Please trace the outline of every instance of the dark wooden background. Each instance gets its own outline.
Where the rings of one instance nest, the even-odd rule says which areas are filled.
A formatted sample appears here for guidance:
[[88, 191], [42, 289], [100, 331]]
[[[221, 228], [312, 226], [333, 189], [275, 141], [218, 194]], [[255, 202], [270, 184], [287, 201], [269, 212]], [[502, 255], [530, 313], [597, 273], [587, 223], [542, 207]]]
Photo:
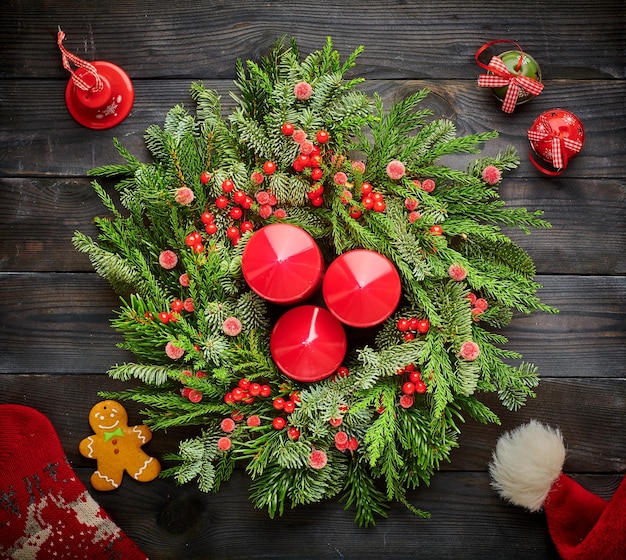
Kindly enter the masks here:
[[[366, 46], [355, 73], [366, 78], [365, 90], [380, 92], [387, 103], [427, 86], [433, 92], [426, 103], [437, 115], [452, 118], [461, 134], [496, 129], [501, 137], [487, 146], [486, 154], [514, 145], [523, 157], [522, 165], [502, 183], [502, 197], [511, 205], [543, 210], [554, 228], [531, 234], [510, 233], [536, 260], [543, 301], [560, 309], [559, 315], [538, 314], [516, 317], [505, 333], [512, 348], [539, 367], [543, 377], [535, 399], [517, 414], [504, 411], [494, 398], [487, 399], [501, 416], [502, 426], [482, 426], [469, 421], [451, 460], [427, 487], [410, 493], [411, 502], [433, 514], [429, 520], [419, 520], [398, 505], [374, 528], [358, 529], [340, 503], [326, 503], [287, 512], [282, 519], [269, 520], [265, 512], [253, 509], [247, 498], [247, 479], [238, 472], [218, 495], [204, 495], [191, 486], [177, 487], [168, 480], [142, 484], [126, 478], [120, 490], [92, 495], [152, 559], [337, 558], [345, 559], [440, 558], [540, 559], [557, 557], [542, 514], [531, 514], [502, 502], [490, 488], [486, 467], [499, 434], [533, 417], [561, 427], [569, 448], [565, 470], [592, 491], [609, 499], [626, 470], [626, 364], [625, 265], [626, 84], [625, 77], [626, 22], [624, 0], [548, 1], [387, 0], [323, 2], [237, 0], [233, 1], [14, 0], [2, 2], [0, 58], [0, 403], [26, 403], [50, 416], [70, 461], [85, 484], [96, 465], [78, 454], [78, 441], [90, 433], [86, 415], [101, 391], [122, 387], [105, 375], [110, 366], [127, 358], [109, 324], [119, 301], [107, 284], [94, 273], [86, 257], [72, 249], [71, 236], [76, 228], [94, 235], [91, 218], [103, 212], [85, 174], [91, 167], [118, 161], [111, 140], [116, 137], [137, 156], [147, 158], [141, 135], [150, 124], [162, 122], [166, 111], [177, 102], [189, 103], [189, 83], [200, 78], [219, 91], [228, 110], [236, 59], [259, 58], [280, 35], [296, 36], [303, 54], [321, 48], [328, 35], [344, 57], [360, 44]], [[115, 129], [94, 132], [75, 123], [64, 108], [64, 90], [69, 76], [62, 66], [55, 39], [58, 24], [67, 33], [66, 48], [89, 60], [108, 60], [123, 67], [133, 80], [137, 97], [131, 115]], [[500, 38], [515, 39], [540, 62], [546, 87], [539, 97], [506, 116], [488, 91], [475, 86], [479, 72], [472, 55], [484, 42]], [[588, 138], [582, 152], [559, 178], [543, 177], [528, 161], [526, 131], [539, 113], [554, 107], [568, 108], [583, 120]], [[146, 450], [156, 455], [173, 450], [178, 433], [157, 433]], [[139, 411], [131, 406], [131, 420], [140, 423]]]

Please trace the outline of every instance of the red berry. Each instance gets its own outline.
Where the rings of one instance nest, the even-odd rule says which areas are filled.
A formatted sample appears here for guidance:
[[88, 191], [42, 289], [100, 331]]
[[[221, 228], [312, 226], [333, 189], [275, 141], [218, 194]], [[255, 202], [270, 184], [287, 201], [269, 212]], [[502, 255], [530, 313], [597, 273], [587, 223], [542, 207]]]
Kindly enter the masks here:
[[311, 177], [314, 181], [318, 181], [322, 179], [323, 175], [323, 171], [320, 167], [316, 167], [312, 169], [311, 173]]
[[350, 208], [349, 214], [351, 218], [356, 219], [360, 218], [362, 216], [362, 212], [358, 207], [354, 206]]
[[218, 439], [217, 445], [220, 450], [225, 451], [229, 450], [232, 444], [231, 439], [225, 436]]
[[254, 201], [251, 196], [246, 195], [244, 199], [239, 204], [243, 207], [241, 208], [247, 209], [251, 208], [251, 207], [254, 202]]
[[433, 191], [435, 188], [435, 182], [431, 179], [425, 179], [421, 184], [421, 188], [425, 191], [429, 193]]
[[314, 169], [319, 169], [321, 165], [322, 161], [321, 155], [317, 154], [311, 154], [309, 155], [310, 163], [310, 167]]
[[310, 166], [310, 156], [305, 154], [300, 154], [297, 159], [296, 161], [300, 162], [300, 166], [301, 165], [303, 169]]
[[288, 430], [288, 437], [293, 440], [295, 441], [299, 439], [300, 435], [300, 431], [296, 428], [291, 426]]
[[410, 321], [404, 318], [402, 318], [397, 321], [397, 327], [398, 331], [403, 332], [408, 332], [410, 328]]
[[249, 390], [249, 394], [254, 397], [259, 396], [260, 396], [261, 392], [261, 385], [258, 383], [252, 382], [254, 383], [250, 383], [248, 390]]
[[417, 330], [418, 320], [418, 319], [414, 317], [409, 319], [409, 330], [413, 330], [413, 331]]
[[246, 395], [245, 396], [245, 391], [239, 387], [235, 387], [231, 392], [233, 400], [236, 401], [241, 401]]
[[357, 439], [355, 437], [351, 437], [348, 441], [347, 445], [347, 449], [351, 451], [355, 451], [358, 447], [359, 444]]
[[321, 130], [317, 132], [316, 137], [318, 143], [323, 144], [329, 141], [329, 136], [328, 132], [324, 130]]
[[283, 134], [289, 136], [293, 134], [294, 130], [294, 125], [288, 122], [284, 122], [281, 128], [282, 135]]
[[283, 398], [279, 397], [278, 397], [274, 399], [272, 404], [273, 404], [274, 409], [279, 410], [283, 410], [285, 402]]
[[254, 225], [249, 221], [243, 221], [240, 225], [240, 230], [242, 234], [247, 232], [249, 231], [253, 231], [254, 227]]
[[374, 200], [369, 195], [362, 198], [362, 203], [365, 208], [365, 209], [370, 210], [373, 208], [374, 204]]
[[365, 196], [370, 194], [373, 190], [373, 186], [369, 183], [367, 182], [363, 182], [361, 186], [361, 194]]
[[159, 318], [163, 324], [167, 324], [169, 322], [170, 318], [170, 314], [167, 312], [160, 312], [159, 314]]
[[430, 232], [434, 235], [439, 236], [443, 234], [443, 230], [442, 226], [436, 224], [432, 226], [431, 225]]
[[217, 231], [217, 225], [214, 223], [210, 223], [205, 226], [205, 232], [210, 235], [214, 235]]
[[414, 339], [415, 337], [414, 333], [409, 331], [410, 332], [405, 332], [403, 335], [403, 340], [405, 341], [409, 341]]
[[189, 234], [188, 234], [185, 239], [185, 243], [187, 246], [192, 247], [203, 240], [200, 233], [198, 232], [193, 232]]
[[421, 381], [421, 373], [418, 371], [411, 371], [409, 375], [409, 381], [415, 384], [416, 384]]
[[324, 201], [322, 197], [317, 197], [313, 199], [312, 198], [311, 202], [313, 206], [318, 207], [322, 206]]
[[234, 182], [230, 179], [227, 179], [222, 182], [221, 187], [223, 192], [228, 193], [232, 192], [234, 190], [235, 186]]
[[271, 394], [271, 387], [268, 385], [262, 385], [261, 388], [260, 396], [264, 398], [266, 398], [270, 396]]
[[408, 381], [404, 383], [402, 387], [402, 391], [404, 394], [411, 395], [415, 392], [415, 384], [409, 381]]
[[241, 190], [238, 190], [233, 193], [233, 201], [237, 204], [241, 205], [246, 199], [247, 196], [245, 192]]
[[200, 402], [202, 400], [203, 396], [202, 392], [195, 390], [192, 389], [188, 394], [188, 398], [191, 402], [196, 403]]
[[341, 417], [334, 417], [330, 418], [329, 422], [333, 427], [337, 427], [341, 425], [343, 421]]
[[201, 173], [200, 178], [200, 182], [205, 185], [210, 181], [211, 177], [211, 175], [206, 171], [205, 171]]
[[239, 237], [240, 236], [240, 232], [238, 228], [234, 226], [231, 226], [227, 228], [226, 232], [226, 236], [231, 240]]
[[214, 219], [214, 215], [207, 211], [202, 214], [200, 218], [203, 224], [207, 225], [208, 224], [213, 223]]
[[415, 383], [415, 391], [420, 394], [422, 394], [426, 392], [427, 391], [427, 387], [425, 383], [422, 381], [417, 381], [419, 382]]
[[384, 212], [386, 208], [386, 204], [385, 202], [381, 200], [377, 200], [376, 202], [375, 200], [372, 209], [376, 212]]
[[241, 378], [238, 382], [238, 387], [239, 387], [244, 390], [245, 390], [249, 389], [250, 385], [250, 381], [246, 378]]
[[235, 206], [230, 210], [229, 214], [230, 218], [234, 220], [238, 220], [242, 218], [243, 212], [241, 208], [237, 206]]
[[285, 401], [283, 407], [283, 411], [287, 414], [291, 414], [295, 409], [295, 402], [294, 402], [290, 400], [289, 401]]
[[269, 175], [273, 174], [276, 170], [276, 164], [272, 161], [266, 161], [263, 165], [263, 169], [266, 174]]
[[430, 328], [430, 323], [428, 319], [422, 319], [417, 322], [416, 330], [421, 334], [426, 334]]
[[193, 246], [193, 251], [196, 253], [201, 253], [203, 252], [205, 248], [203, 244], [202, 243], [198, 243]]
[[233, 396], [232, 392], [229, 392], [224, 395], [224, 402], [227, 404], [234, 404], [235, 401]]
[[229, 203], [228, 199], [224, 196], [218, 196], [215, 201], [215, 205], [219, 208], [221, 209], [225, 209], [228, 205]]
[[338, 377], [348, 377], [349, 373], [349, 369], [346, 367], [344, 366], [342, 366], [338, 368], [336, 373]]
[[179, 299], [176, 299], [172, 301], [171, 306], [172, 311], [177, 312], [183, 311], [184, 305], [183, 301]]
[[286, 420], [282, 417], [275, 417], [272, 422], [272, 424], [273, 428], [277, 430], [281, 430], [285, 427], [286, 423]]

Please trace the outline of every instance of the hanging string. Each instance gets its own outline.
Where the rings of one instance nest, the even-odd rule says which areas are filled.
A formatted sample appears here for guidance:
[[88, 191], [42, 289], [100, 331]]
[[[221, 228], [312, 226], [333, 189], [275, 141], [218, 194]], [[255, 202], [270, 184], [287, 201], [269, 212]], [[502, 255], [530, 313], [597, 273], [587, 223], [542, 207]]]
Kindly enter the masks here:
[[498, 39], [489, 42], [483, 45], [475, 54], [475, 60], [478, 66], [486, 70], [490, 70], [489, 66], [479, 60], [480, 55], [486, 50], [492, 46], [496, 44], [502, 43], [506, 43], [515, 45], [520, 53], [519, 58], [514, 70], [518, 73], [523, 62], [523, 57], [524, 53], [520, 45], [516, 42], [512, 40], [504, 39]]
[[[94, 65], [84, 60], [70, 52], [64, 47], [62, 43], [65, 38], [65, 34], [59, 26], [58, 30], [57, 43], [62, 54], [62, 59], [63, 67], [70, 72], [72, 81], [80, 89], [86, 91], [91, 91], [95, 93], [102, 91], [103, 87], [102, 81]], [[86, 70], [87, 74], [93, 76], [94, 83], [90, 83], [86, 80], [74, 70], [71, 64], [73, 64], [78, 68]]]

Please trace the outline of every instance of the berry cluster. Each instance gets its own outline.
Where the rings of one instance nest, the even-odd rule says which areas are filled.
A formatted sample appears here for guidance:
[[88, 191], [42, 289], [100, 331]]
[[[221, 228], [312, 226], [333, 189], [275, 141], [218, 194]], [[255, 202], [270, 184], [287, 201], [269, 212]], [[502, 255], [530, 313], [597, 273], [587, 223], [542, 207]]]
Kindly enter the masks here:
[[[188, 399], [194, 403], [198, 403], [202, 400], [203, 396], [202, 392], [196, 389], [193, 389], [189, 387], [182, 387], [180, 390], [181, 396]], [[181, 382], [184, 386], [186, 384], [188, 378], [206, 378], [207, 374], [202, 371], [198, 371], [194, 374], [189, 370], [183, 370], [181, 373]]]
[[415, 394], [424, 394], [427, 390], [427, 386], [422, 379], [421, 374], [417, 369], [416, 371], [414, 364], [409, 364], [397, 372], [399, 376], [404, 376], [404, 381], [401, 388], [402, 392], [399, 401], [400, 406], [404, 408], [409, 408], [414, 404]]
[[251, 382], [248, 378], [243, 378], [238, 381], [237, 386], [224, 395], [224, 402], [228, 404], [233, 404], [238, 402], [242, 402], [245, 404], [252, 404], [255, 400], [256, 397], [267, 398], [271, 396], [272, 391], [270, 386], [266, 384], [260, 384], [256, 382]]
[[335, 448], [341, 452], [347, 451], [355, 452], [359, 445], [357, 438], [353, 436], [349, 436], [349, 434], [344, 431], [337, 431], [334, 438]]
[[430, 323], [428, 319], [418, 319], [414, 317], [412, 318], [401, 318], [397, 321], [396, 326], [397, 330], [403, 333], [403, 339], [406, 341], [413, 340], [417, 334], [426, 334], [430, 328]]
[[488, 309], [488, 303], [486, 299], [477, 297], [474, 293], [470, 293], [466, 296], [470, 302], [471, 308], [471, 312], [473, 316], [474, 321], [478, 321], [481, 314]]

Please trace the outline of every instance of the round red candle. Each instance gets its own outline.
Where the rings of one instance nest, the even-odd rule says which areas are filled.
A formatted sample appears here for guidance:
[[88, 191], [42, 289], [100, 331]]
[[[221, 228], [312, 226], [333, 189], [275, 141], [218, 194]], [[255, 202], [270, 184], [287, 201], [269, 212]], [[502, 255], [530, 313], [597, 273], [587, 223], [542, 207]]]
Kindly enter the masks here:
[[355, 327], [370, 327], [380, 323], [386, 319], [393, 313], [399, 302], [401, 294], [401, 284], [399, 275], [393, 264], [384, 256], [376, 252], [363, 249], [357, 249], [343, 254], [333, 261], [327, 270], [322, 289], [325, 302], [331, 313], [343, 323]]
[[341, 364], [345, 356], [347, 345], [346, 335], [341, 323], [324, 308], [311, 305], [303, 305], [291, 309], [282, 315], [277, 322], [270, 337], [270, 351], [275, 364], [287, 376], [300, 382], [315, 382], [330, 376]]
[[253, 291], [266, 300], [281, 304], [291, 304], [307, 299], [318, 287], [322, 276], [323, 262], [321, 252], [312, 237], [305, 231], [293, 225], [280, 223], [268, 225], [254, 233], [245, 248], [242, 257], [242, 269], [245, 280]]

